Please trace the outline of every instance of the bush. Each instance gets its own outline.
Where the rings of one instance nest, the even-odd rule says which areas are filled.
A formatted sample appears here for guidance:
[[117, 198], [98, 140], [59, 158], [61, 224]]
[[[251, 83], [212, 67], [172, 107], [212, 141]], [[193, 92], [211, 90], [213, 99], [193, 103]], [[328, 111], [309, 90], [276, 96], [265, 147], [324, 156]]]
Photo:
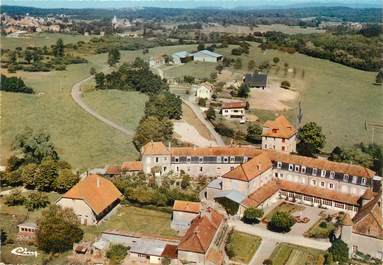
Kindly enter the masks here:
[[184, 82], [189, 83], [191, 84], [195, 82], [195, 78], [196, 77], [192, 76], [185, 75], [184, 78]]
[[48, 204], [49, 206], [49, 201], [47, 196], [40, 192], [33, 192], [31, 193], [30, 193], [24, 203], [24, 204], [28, 210], [28, 211], [32, 211], [36, 209], [43, 208], [45, 208]]
[[268, 229], [275, 232], [284, 233], [289, 232], [291, 228], [294, 224], [294, 220], [290, 213], [284, 212], [276, 212], [271, 218], [270, 222], [268, 224]]
[[281, 84], [281, 88], [288, 89], [290, 89], [291, 85], [290, 82], [285, 80], [286, 81], [282, 81]]
[[319, 227], [323, 228], [327, 228], [327, 223], [323, 221], [319, 224]]
[[198, 105], [204, 107], [206, 107], [207, 103], [207, 99], [205, 98], [199, 98], [198, 101]]
[[220, 134], [223, 136], [224, 136], [228, 137], [233, 138], [235, 133], [234, 130], [228, 127], [224, 124], [223, 123], [219, 123], [215, 125], [215, 130]]
[[121, 264], [127, 254], [127, 252], [129, 248], [124, 246], [125, 245], [117, 244], [115, 245], [111, 245], [107, 252], [106, 251], [106, 256], [109, 260], [110, 258], [110, 264]]
[[25, 202], [25, 198], [22, 194], [22, 192], [18, 189], [14, 190], [5, 198], [5, 204], [9, 206], [12, 206], [21, 205]]
[[262, 209], [260, 209], [253, 207], [249, 207], [244, 211], [243, 220], [245, 223], [250, 224], [259, 223], [258, 217], [259, 218], [261, 218], [262, 217], [264, 213]]
[[328, 259], [331, 259], [336, 262], [339, 262], [339, 264], [347, 264], [347, 263], [349, 259], [348, 253], [349, 249], [346, 243], [344, 242], [340, 239], [335, 239], [337, 240], [334, 240], [330, 248], [327, 250], [326, 261], [329, 264]]

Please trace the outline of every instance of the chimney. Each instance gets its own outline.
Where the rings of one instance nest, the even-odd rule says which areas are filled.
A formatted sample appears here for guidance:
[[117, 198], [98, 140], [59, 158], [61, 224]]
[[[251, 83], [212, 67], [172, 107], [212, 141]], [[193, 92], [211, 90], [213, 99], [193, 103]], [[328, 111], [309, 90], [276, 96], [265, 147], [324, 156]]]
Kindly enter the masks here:
[[258, 164], [257, 166], [257, 170], [261, 170], [261, 164]]
[[97, 178], [96, 185], [98, 189], [100, 186], [100, 180], [98, 176]]

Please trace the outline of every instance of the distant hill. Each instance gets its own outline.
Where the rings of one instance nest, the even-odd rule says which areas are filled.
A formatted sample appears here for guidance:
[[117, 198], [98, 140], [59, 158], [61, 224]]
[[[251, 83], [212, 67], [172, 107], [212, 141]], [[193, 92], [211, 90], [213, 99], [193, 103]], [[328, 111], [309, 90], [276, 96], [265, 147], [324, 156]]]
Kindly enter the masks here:
[[81, 19], [99, 19], [106, 18], [110, 19], [114, 16], [120, 17], [141, 18], [148, 20], [175, 20], [207, 22], [215, 22], [230, 21], [230, 23], [236, 23], [245, 24], [245, 22], [252, 23], [258, 23], [261, 18], [277, 18], [281, 20], [298, 19], [308, 17], [321, 17], [332, 18], [343, 21], [358, 22], [381, 22], [382, 8], [353, 8], [342, 6], [325, 6], [315, 7], [293, 8], [253, 9], [249, 8], [245, 9], [239, 8], [235, 9], [209, 8], [185, 9], [181, 8], [159, 8], [153, 7], [133, 8], [105, 9], [88, 8], [80, 9], [52, 8], [45, 9], [41, 8], [18, 6], [9, 6], [5, 5], [0, 7], [2, 13], [6, 13], [10, 15], [24, 15], [27, 13], [37, 16], [42, 16], [62, 14]]

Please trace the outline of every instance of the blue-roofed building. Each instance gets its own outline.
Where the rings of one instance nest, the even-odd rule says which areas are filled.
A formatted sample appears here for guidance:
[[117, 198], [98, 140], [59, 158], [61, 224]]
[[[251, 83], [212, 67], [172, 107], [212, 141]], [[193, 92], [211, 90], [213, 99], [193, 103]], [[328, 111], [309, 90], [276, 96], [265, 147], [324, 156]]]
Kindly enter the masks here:
[[182, 64], [187, 62], [193, 60], [193, 55], [186, 51], [179, 51], [181, 52], [177, 52], [173, 54], [172, 55], [172, 59], [174, 64]]
[[222, 60], [223, 56], [223, 55], [207, 50], [202, 50], [193, 54], [193, 59], [194, 61], [211, 62], [215, 62], [215, 63]]

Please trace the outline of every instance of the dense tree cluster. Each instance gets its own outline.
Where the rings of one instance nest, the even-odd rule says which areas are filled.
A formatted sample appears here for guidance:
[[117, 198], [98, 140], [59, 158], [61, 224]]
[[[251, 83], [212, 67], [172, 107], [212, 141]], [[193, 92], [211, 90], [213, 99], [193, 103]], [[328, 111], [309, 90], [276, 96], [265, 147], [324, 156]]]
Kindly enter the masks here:
[[29, 128], [26, 128], [25, 131], [17, 135], [12, 145], [14, 153], [8, 160], [7, 168], [6, 172], [1, 175], [2, 185], [17, 186], [23, 185], [29, 189], [36, 189], [40, 191], [50, 191], [54, 190], [60, 192], [65, 192], [79, 181], [79, 177], [72, 172], [72, 168], [67, 162], [60, 160], [54, 145], [51, 141], [49, 135], [43, 132], [35, 133]]
[[106, 253], [106, 257], [110, 260], [109, 264], [112, 265], [116, 265], [121, 264], [124, 259], [128, 253], [129, 248], [123, 245], [119, 244], [115, 244], [110, 246]]
[[96, 85], [96, 89], [110, 89], [129, 90], [133, 90], [149, 94], [155, 94], [168, 89], [168, 84], [157, 75], [153, 74], [150, 70], [147, 63], [137, 57], [133, 64], [125, 64], [121, 65], [117, 71], [114, 71], [109, 74], [97, 73], [95, 77]]
[[37, 244], [40, 249], [48, 253], [57, 253], [66, 251], [72, 249], [73, 243], [78, 242], [83, 238], [83, 232], [79, 226], [79, 222], [77, 217], [71, 208], [66, 208], [64, 209], [59, 206], [53, 205], [47, 209], [42, 212], [42, 216], [38, 221], [37, 240]]
[[168, 118], [169, 119], [180, 119], [182, 114], [182, 107], [181, 109], [182, 102], [181, 98], [172, 93], [168, 91], [164, 91], [159, 94], [154, 95], [149, 98], [145, 105], [145, 116], [154, 116], [160, 119]]
[[276, 232], [283, 233], [289, 232], [291, 228], [294, 224], [295, 223], [293, 218], [291, 214], [286, 212], [277, 212], [272, 215], [272, 216], [267, 226], [269, 230]]
[[326, 264], [331, 265], [339, 264], [340, 265], [344, 265], [349, 264], [349, 249], [346, 243], [340, 239], [335, 239], [332, 243], [331, 247], [327, 250], [325, 257], [326, 261]]
[[0, 88], [1, 91], [16, 92], [24, 93], [28, 93], [29, 94], [34, 93], [33, 89], [25, 85], [24, 81], [20, 78], [14, 77], [8, 77], [4, 75], [1, 75]]
[[259, 143], [262, 139], [262, 127], [258, 124], [254, 123], [250, 123], [247, 128], [247, 133], [246, 140], [253, 143]]
[[298, 137], [300, 141], [297, 146], [297, 150], [299, 154], [313, 157], [320, 152], [320, 149], [324, 147], [326, 139], [325, 135], [322, 132], [322, 128], [314, 122], [309, 122], [299, 129], [298, 133]]
[[[334, 62], [342, 64], [359, 69], [369, 71], [378, 71], [382, 65], [380, 59], [380, 37], [373, 35], [376, 33], [354, 34], [342, 34], [322, 33], [289, 35], [281, 32], [268, 32], [264, 35], [267, 41], [261, 45], [263, 48], [278, 49], [293, 53], [296, 51], [311, 56], [330, 60]], [[368, 30], [367, 32], [369, 32], [374, 30]]]
[[343, 162], [351, 164], [358, 164], [371, 169], [375, 171], [378, 175], [382, 175], [383, 165], [383, 150], [382, 146], [375, 144], [364, 145], [363, 143], [347, 148], [335, 147], [332, 151], [329, 156], [329, 160], [339, 162]]
[[9, 206], [23, 205], [30, 211], [41, 208], [45, 208], [49, 203], [48, 197], [44, 193], [35, 191], [29, 193], [27, 197], [23, 195], [21, 191], [17, 189], [12, 191], [9, 195], [5, 197], [5, 204]]
[[262, 217], [264, 213], [263, 209], [259, 209], [254, 207], [249, 207], [244, 211], [243, 220], [244, 222], [248, 224], [252, 224], [259, 223], [259, 218], [261, 218]]
[[168, 119], [160, 119], [154, 116], [143, 117], [140, 122], [136, 130], [136, 133], [134, 137], [134, 142], [139, 150], [142, 146], [151, 141], [156, 141], [167, 142], [171, 141], [173, 133], [173, 123]]

